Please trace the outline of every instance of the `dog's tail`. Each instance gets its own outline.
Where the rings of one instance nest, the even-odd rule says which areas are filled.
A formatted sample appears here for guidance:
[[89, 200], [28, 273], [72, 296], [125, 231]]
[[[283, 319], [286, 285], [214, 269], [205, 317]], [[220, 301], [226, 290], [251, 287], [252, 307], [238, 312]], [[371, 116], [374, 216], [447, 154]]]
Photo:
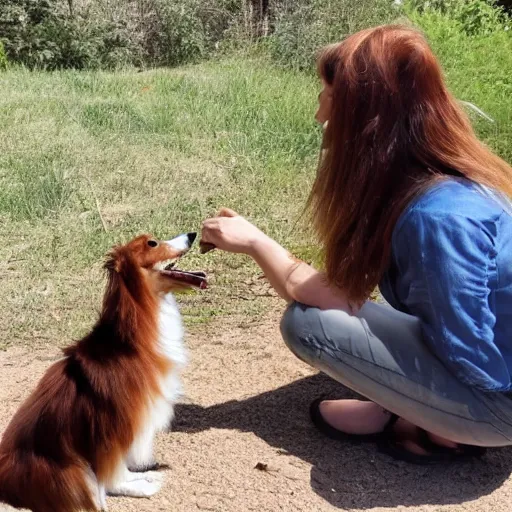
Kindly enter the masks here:
[[96, 479], [87, 466], [74, 463], [63, 467], [49, 460], [30, 453], [8, 453], [0, 454], [0, 501], [8, 504], [16, 508], [26, 508], [35, 512], [71, 512], [80, 511], [95, 512], [99, 510], [99, 500]]

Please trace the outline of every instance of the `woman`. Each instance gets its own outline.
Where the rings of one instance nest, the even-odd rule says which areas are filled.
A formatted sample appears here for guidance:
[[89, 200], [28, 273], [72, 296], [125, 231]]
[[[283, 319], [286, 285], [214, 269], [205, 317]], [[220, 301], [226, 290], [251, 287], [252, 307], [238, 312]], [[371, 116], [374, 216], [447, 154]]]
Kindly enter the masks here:
[[[308, 203], [325, 256], [325, 273], [294, 259], [283, 247], [231, 210], [223, 209], [219, 216], [205, 221], [201, 239], [223, 250], [251, 255], [281, 297], [290, 303], [280, 326], [285, 342], [298, 357], [370, 400], [316, 400], [310, 407], [314, 424], [329, 437], [342, 439], [377, 440], [381, 449], [396, 457], [422, 464], [481, 455], [484, 447], [512, 445], [512, 243], [512, 210], [506, 197], [512, 196], [512, 168], [478, 141], [464, 113], [446, 88], [439, 65], [423, 36], [409, 27], [383, 26], [358, 33], [322, 51], [317, 64], [323, 85], [316, 120], [326, 125], [321, 161]], [[377, 285], [391, 307], [365, 301]]]

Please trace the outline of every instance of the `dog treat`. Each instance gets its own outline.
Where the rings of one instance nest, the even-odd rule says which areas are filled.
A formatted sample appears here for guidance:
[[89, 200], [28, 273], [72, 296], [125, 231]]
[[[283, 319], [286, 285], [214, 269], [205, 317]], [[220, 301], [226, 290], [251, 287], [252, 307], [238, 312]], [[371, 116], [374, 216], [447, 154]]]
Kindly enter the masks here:
[[200, 241], [199, 244], [200, 248], [200, 252], [201, 254], [205, 254], [216, 248], [217, 247], [213, 244], [206, 242]]

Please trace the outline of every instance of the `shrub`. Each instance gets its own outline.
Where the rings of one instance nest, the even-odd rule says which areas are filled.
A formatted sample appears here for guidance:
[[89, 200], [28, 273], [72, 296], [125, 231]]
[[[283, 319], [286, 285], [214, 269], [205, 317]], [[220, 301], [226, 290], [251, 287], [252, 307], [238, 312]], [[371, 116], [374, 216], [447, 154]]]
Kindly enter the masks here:
[[151, 13], [147, 20], [144, 29], [144, 48], [146, 57], [149, 62], [157, 64], [177, 65], [187, 62], [195, 61], [205, 56], [206, 48], [204, 29], [200, 14], [200, 0], [186, 0], [178, 3], [168, 2], [164, 0], [154, 0]]
[[[206, 58], [221, 49], [264, 47], [278, 63], [297, 69], [312, 69], [316, 51], [328, 43], [341, 40], [351, 33], [366, 27], [391, 22], [404, 13], [399, 0], [118, 0], [0, 0], [0, 40], [4, 45], [8, 61], [21, 63], [30, 68], [112, 68], [128, 65], [144, 66], [177, 65]], [[440, 13], [449, 17], [469, 36], [480, 35], [511, 28], [510, 18], [490, 0], [409, 0], [406, 8], [419, 14]], [[264, 44], [253, 45], [257, 41]]]
[[47, 49], [47, 41], [41, 41], [41, 29], [52, 19], [55, 6], [52, 0], [0, 0], [0, 37], [4, 45], [7, 56], [13, 61], [24, 62], [43, 57]]
[[393, 21], [401, 12], [398, 5], [389, 0], [311, 0], [307, 2], [295, 2], [289, 5], [278, 13], [275, 21], [275, 32], [272, 36], [270, 46], [272, 55], [277, 61], [286, 66], [298, 69], [307, 69], [312, 68], [316, 52], [322, 47], [329, 43], [339, 41], [348, 35], [364, 28]]
[[11, 60], [33, 68], [53, 69], [58, 68], [74, 68], [109, 67], [120, 61], [133, 62], [133, 47], [126, 31], [124, 22], [106, 21], [98, 17], [94, 19], [88, 10], [72, 15], [65, 10], [64, 6], [55, 0], [0, 0], [0, 37], [4, 43], [7, 57]]
[[7, 68], [8, 62], [5, 50], [2, 42], [0, 40], [0, 70], [3, 70]]
[[7, 55], [10, 59], [32, 68], [110, 68], [129, 64], [136, 65], [176, 65], [187, 62], [193, 62], [210, 55], [240, 12], [240, 4], [234, 0], [155, 0], [110, 2], [106, 0], [93, 0], [83, 4], [79, 8], [71, 1], [65, 3], [61, 0], [0, 0], [0, 39], [4, 41]]
[[469, 35], [486, 35], [501, 30], [510, 25], [510, 19], [504, 13], [503, 9], [492, 2], [488, 2], [481, 0], [475, 1], [466, 1], [462, 2], [453, 9], [453, 17], [460, 22], [465, 32]]
[[460, 24], [460, 28], [468, 35], [485, 35], [504, 29], [508, 30], [512, 28], [511, 20], [506, 14], [503, 7], [499, 6], [495, 0], [411, 0], [408, 5], [419, 13], [424, 14], [430, 12], [438, 12], [443, 14]]
[[500, 21], [493, 26], [476, 31], [468, 30], [472, 25], [463, 25], [461, 19], [448, 12], [430, 8], [421, 12], [416, 10], [408, 11], [408, 17], [424, 31], [432, 48], [442, 64], [449, 87], [458, 99], [472, 103], [478, 107], [495, 121], [490, 122], [470, 109], [469, 113], [480, 136], [507, 161], [512, 162], [512, 126], [510, 114], [512, 110], [512, 76], [510, 72], [512, 68], [512, 30], [506, 30], [507, 25]]
[[240, 11], [240, 6], [232, 0], [182, 0], [178, 2], [165, 0], [151, 0], [146, 4], [147, 14], [141, 21], [139, 30], [142, 35], [145, 60], [151, 64], [177, 65], [188, 62], [193, 62], [211, 55], [216, 49], [219, 43], [225, 38], [227, 30], [233, 25]]

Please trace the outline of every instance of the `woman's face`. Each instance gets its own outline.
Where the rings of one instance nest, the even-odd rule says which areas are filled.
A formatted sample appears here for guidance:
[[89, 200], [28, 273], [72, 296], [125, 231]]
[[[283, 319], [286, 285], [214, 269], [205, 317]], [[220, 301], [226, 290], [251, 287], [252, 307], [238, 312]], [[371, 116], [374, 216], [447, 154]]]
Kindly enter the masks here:
[[332, 86], [328, 84], [322, 79], [322, 89], [318, 97], [318, 101], [319, 105], [315, 117], [316, 121], [322, 125], [323, 125], [329, 120], [331, 111], [332, 101]]

